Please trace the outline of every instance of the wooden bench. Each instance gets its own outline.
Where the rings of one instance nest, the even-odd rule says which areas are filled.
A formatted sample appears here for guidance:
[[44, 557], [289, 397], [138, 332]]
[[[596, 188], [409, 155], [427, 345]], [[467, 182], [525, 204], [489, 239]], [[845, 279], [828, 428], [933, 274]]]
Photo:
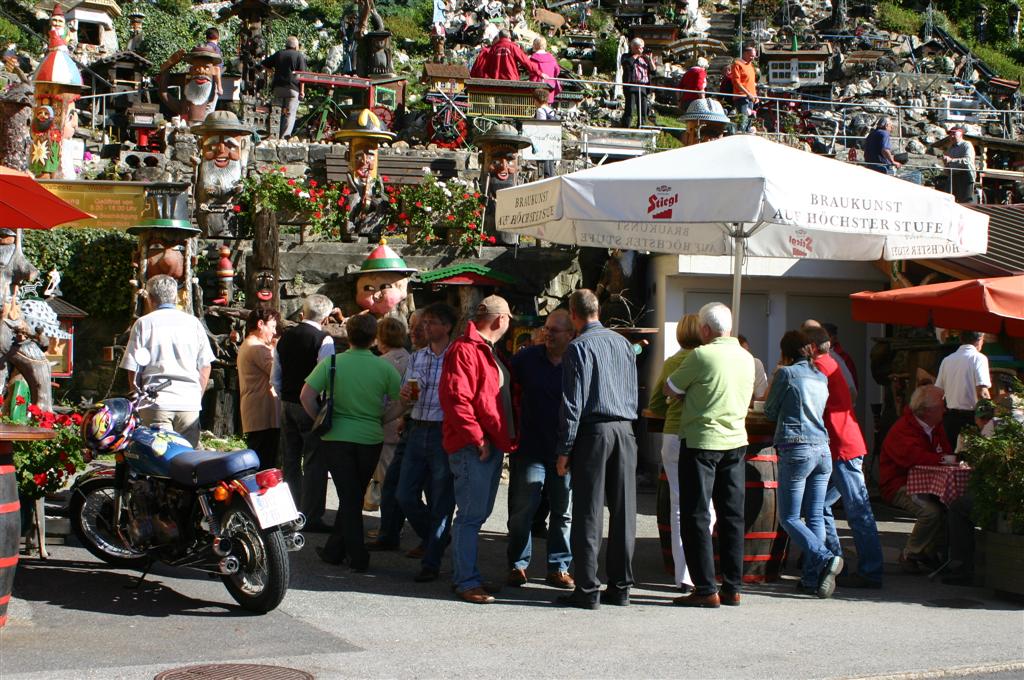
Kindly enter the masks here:
[[[415, 185], [420, 183], [425, 176], [424, 169], [428, 167], [433, 174], [443, 181], [458, 177], [459, 168], [455, 158], [418, 155], [390, 155], [378, 154], [378, 174], [389, 178], [387, 183], [401, 185]], [[331, 153], [326, 156], [326, 176], [329, 181], [344, 181], [349, 170], [347, 156], [343, 153]]]

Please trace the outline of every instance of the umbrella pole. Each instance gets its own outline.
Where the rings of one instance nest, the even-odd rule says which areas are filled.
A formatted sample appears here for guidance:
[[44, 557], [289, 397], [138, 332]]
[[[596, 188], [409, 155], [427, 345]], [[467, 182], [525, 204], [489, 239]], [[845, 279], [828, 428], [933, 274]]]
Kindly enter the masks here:
[[742, 225], [736, 225], [736, 229], [733, 233], [734, 252], [731, 308], [733, 319], [732, 335], [735, 336], [739, 334], [739, 328], [741, 304], [741, 292], [742, 270], [743, 261], [745, 253], [745, 237], [742, 230]]

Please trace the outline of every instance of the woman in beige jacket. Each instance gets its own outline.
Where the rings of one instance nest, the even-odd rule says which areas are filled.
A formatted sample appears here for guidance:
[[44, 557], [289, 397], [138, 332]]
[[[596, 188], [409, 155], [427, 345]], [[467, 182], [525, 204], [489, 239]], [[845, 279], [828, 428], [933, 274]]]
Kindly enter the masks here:
[[273, 351], [280, 314], [275, 310], [267, 308], [256, 308], [249, 316], [246, 322], [246, 337], [239, 349], [237, 363], [240, 388], [240, 406], [242, 427], [248, 446], [259, 455], [261, 470], [277, 466], [280, 434], [279, 418], [280, 400], [271, 383], [271, 374], [273, 366]]

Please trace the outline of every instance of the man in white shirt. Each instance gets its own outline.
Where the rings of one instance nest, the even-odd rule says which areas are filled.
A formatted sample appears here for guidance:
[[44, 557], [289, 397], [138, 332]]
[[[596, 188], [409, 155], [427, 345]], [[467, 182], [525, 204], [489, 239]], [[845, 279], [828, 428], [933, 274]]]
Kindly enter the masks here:
[[[207, 385], [214, 356], [204, 327], [195, 317], [177, 309], [178, 286], [175, 279], [166, 275], [158, 275], [149, 279], [146, 286], [147, 304], [150, 312], [137, 320], [131, 329], [121, 367], [128, 371], [130, 381], [134, 386], [137, 372], [142, 389], [155, 388], [159, 390], [153, 402], [140, 409], [140, 421], [146, 425], [168, 428], [183, 436], [194, 447], [198, 446], [200, 431], [199, 420], [202, 396]], [[141, 366], [137, 361], [139, 348], [149, 351], [149, 361]]]
[[974, 422], [974, 410], [979, 398], [990, 399], [991, 381], [988, 358], [981, 352], [984, 342], [984, 334], [972, 331], [963, 331], [960, 336], [961, 344], [957, 350], [942, 361], [935, 384], [944, 390], [947, 410], [944, 420], [944, 428], [951, 443], [955, 443], [962, 428]]

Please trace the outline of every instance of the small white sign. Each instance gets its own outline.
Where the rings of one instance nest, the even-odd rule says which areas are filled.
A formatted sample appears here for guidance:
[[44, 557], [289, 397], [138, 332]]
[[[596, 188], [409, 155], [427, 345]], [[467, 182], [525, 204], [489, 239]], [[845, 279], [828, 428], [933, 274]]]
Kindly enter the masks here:
[[282, 482], [266, 490], [262, 494], [250, 493], [248, 497], [262, 529], [266, 530], [295, 520], [299, 514], [296, 508], [287, 483]]
[[531, 139], [533, 146], [522, 150], [522, 159], [526, 161], [535, 161], [562, 160], [562, 130], [560, 121], [537, 121], [523, 121], [522, 126], [522, 135]]

